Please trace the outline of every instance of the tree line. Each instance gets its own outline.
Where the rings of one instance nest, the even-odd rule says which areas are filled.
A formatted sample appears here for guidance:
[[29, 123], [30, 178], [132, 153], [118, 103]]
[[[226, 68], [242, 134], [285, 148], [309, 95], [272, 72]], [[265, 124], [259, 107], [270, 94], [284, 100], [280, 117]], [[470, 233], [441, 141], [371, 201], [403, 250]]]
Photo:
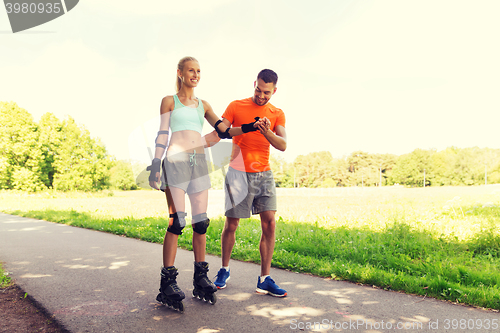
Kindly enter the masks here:
[[370, 154], [359, 150], [342, 158], [333, 158], [329, 151], [315, 152], [298, 156], [291, 164], [278, 157], [272, 157], [272, 167], [278, 187], [310, 187], [377, 186], [403, 185], [408, 187], [473, 185], [492, 184], [500, 183], [500, 149], [480, 148], [464, 148], [450, 147], [442, 151], [417, 149], [410, 153], [398, 156], [390, 154]]
[[[65, 191], [75, 190], [90, 191], [109, 189], [133, 190], [138, 188], [132, 169], [138, 169], [137, 165], [124, 161], [118, 161], [108, 153], [105, 147], [98, 138], [92, 138], [86, 127], [77, 125], [74, 119], [69, 117], [61, 121], [51, 113], [45, 113], [37, 124], [31, 114], [12, 102], [0, 102], [0, 189], [11, 189], [35, 192], [50, 189]], [[500, 149], [480, 148], [461, 148], [451, 147], [441, 151], [417, 149], [410, 153], [398, 156], [390, 154], [370, 154], [366, 152], [358, 151], [341, 158], [333, 158], [329, 151], [315, 152], [299, 156], [292, 162], [287, 162], [278, 156], [271, 155], [271, 165], [275, 178], [277, 187], [305, 187], [384, 186], [398, 184], [411, 187], [452, 185], [475, 185], [500, 183]], [[211, 177], [214, 188], [222, 188], [222, 173], [212, 172]]]
[[0, 102], [0, 189], [12, 189], [35, 192], [50, 189], [66, 191], [73, 190], [89, 191], [110, 188], [135, 189], [136, 187], [130, 167], [127, 163], [119, 161], [107, 153], [105, 146], [97, 139], [91, 137], [89, 131], [82, 126], [77, 125], [74, 119], [70, 117], [62, 121], [57, 118], [51, 113], [45, 113], [37, 124], [31, 114], [13, 102]]

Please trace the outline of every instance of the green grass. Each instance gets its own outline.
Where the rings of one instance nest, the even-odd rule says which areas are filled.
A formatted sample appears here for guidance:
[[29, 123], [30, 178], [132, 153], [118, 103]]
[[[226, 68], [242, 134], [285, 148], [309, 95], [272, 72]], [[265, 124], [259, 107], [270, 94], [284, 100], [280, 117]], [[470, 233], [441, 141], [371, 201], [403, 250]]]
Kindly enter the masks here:
[[[330, 198], [328, 205], [323, 198], [297, 198], [302, 201], [308, 200], [310, 206], [325, 207], [333, 202], [340, 207], [329, 216], [317, 215], [312, 222], [295, 222], [292, 218], [280, 215], [277, 222], [275, 251], [272, 266], [300, 272], [376, 286], [389, 290], [397, 290], [482, 307], [500, 310], [500, 206], [498, 202], [498, 193], [475, 193], [479, 188], [463, 189], [463, 199], [455, 197], [451, 200], [447, 189], [422, 191], [409, 189], [400, 190], [394, 195], [376, 191], [354, 193], [347, 202], [344, 196]], [[10, 209], [0, 206], [0, 210], [13, 214], [41, 219], [128, 236], [152, 242], [162, 243], [168, 223], [163, 216], [143, 217], [111, 217], [104, 212], [69, 209]], [[254, 219], [240, 221], [232, 258], [246, 261], [259, 262], [260, 221]], [[224, 222], [223, 217], [211, 218], [211, 224], [207, 234], [207, 252], [220, 256], [220, 236]], [[179, 238], [179, 247], [191, 250], [192, 229], [187, 227]], [[76, 207], [84, 199], [77, 196], [69, 199]], [[477, 199], [497, 202], [484, 205]], [[33, 197], [33, 207], [39, 198]]]
[[0, 263], [0, 288], [4, 288], [10, 285], [12, 281], [11, 282], [11, 278], [8, 275], [3, 269], [2, 265]]

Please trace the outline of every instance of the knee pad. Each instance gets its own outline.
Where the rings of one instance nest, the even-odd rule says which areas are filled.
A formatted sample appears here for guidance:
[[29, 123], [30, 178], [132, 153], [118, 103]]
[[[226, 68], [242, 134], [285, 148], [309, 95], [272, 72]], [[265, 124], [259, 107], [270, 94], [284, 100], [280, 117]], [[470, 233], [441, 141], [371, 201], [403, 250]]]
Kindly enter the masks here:
[[205, 234], [209, 225], [209, 220], [206, 213], [204, 213], [193, 216], [192, 221], [193, 231], [199, 234]]
[[173, 218], [173, 222], [171, 226], [168, 227], [167, 231], [177, 235], [182, 235], [182, 231], [185, 226], [186, 226], [186, 222], [185, 218], [186, 214], [185, 212], [177, 212], [173, 214], [170, 214], [170, 217]]

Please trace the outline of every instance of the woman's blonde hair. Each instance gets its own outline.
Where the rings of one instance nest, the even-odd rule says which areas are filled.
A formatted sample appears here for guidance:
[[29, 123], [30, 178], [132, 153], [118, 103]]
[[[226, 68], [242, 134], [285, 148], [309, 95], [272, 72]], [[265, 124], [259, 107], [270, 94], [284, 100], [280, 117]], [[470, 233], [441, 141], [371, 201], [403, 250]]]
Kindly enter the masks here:
[[[183, 57], [179, 62], [177, 67], [182, 73], [184, 66], [184, 64], [189, 61], [194, 61], [198, 62], [198, 60], [193, 57], [187, 56], [185, 57]], [[179, 92], [182, 86], [182, 81], [180, 77], [178, 76], [177, 75], [176, 86], [177, 92]]]

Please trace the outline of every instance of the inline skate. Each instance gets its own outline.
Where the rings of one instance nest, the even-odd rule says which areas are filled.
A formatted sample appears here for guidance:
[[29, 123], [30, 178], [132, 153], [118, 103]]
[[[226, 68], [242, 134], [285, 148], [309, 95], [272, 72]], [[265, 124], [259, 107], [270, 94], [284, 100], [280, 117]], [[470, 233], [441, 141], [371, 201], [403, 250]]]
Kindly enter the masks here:
[[182, 301], [185, 297], [184, 293], [179, 287], [176, 282], [176, 277], [178, 273], [177, 269], [173, 266], [172, 266], [162, 268], [161, 274], [160, 293], [157, 295], [156, 300], [161, 303], [173, 309], [182, 313], [184, 310], [184, 306]]
[[215, 292], [217, 291], [217, 287], [210, 281], [207, 275], [209, 270], [207, 262], [195, 262], [194, 267], [193, 287], [194, 286], [193, 292], [193, 296], [210, 303], [212, 305], [216, 303], [217, 299]]

